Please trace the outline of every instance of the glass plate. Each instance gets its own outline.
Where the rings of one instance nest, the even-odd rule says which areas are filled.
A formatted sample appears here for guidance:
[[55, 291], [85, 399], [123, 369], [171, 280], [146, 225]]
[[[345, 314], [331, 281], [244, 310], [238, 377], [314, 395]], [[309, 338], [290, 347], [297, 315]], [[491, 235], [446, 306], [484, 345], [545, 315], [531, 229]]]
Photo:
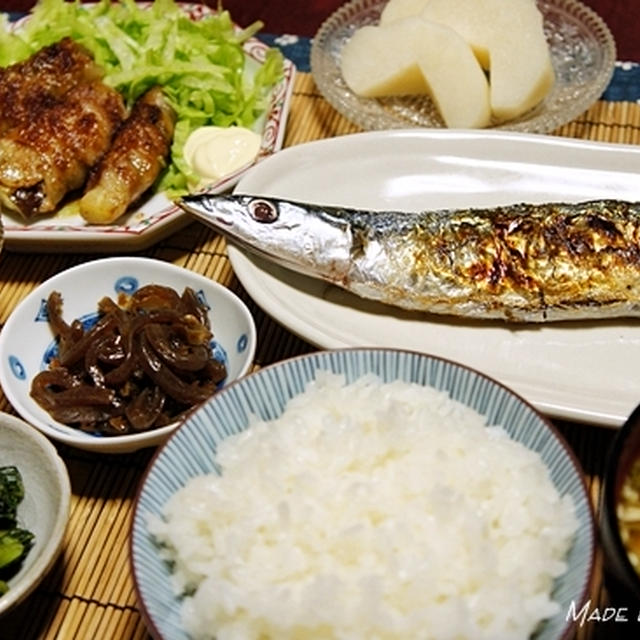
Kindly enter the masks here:
[[[519, 118], [496, 125], [491, 128], [536, 133], [547, 133], [579, 116], [599, 98], [611, 79], [615, 63], [616, 52], [613, 38], [607, 26], [597, 14], [577, 0], [538, 0], [538, 5], [544, 17], [544, 27], [556, 76], [555, 86], [543, 102]], [[377, 24], [382, 10], [388, 0], [351, 0], [332, 14], [321, 26], [313, 40], [311, 52], [311, 71], [317, 86], [327, 101], [345, 117], [366, 130], [418, 127], [446, 127], [432, 101], [426, 96], [411, 96], [374, 99], [359, 97], [350, 90], [343, 79], [340, 68], [341, 49], [357, 29], [368, 24]]]

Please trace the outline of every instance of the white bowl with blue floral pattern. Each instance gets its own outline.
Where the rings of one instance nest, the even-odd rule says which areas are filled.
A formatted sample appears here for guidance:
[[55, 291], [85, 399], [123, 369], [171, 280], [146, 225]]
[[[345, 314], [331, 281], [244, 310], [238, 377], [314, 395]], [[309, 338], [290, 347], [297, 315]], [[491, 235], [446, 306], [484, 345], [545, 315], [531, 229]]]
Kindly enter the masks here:
[[98, 301], [106, 295], [116, 300], [119, 293], [131, 293], [148, 283], [169, 286], [180, 293], [189, 285], [207, 308], [213, 336], [211, 346], [216, 358], [223, 361], [228, 371], [222, 386], [246, 374], [252, 363], [256, 346], [255, 323], [246, 305], [232, 292], [225, 287], [188, 269], [155, 259], [136, 257], [114, 257], [87, 262], [59, 273], [37, 287], [20, 302], [10, 316], [0, 334], [0, 384], [9, 401], [21, 417], [51, 438], [81, 449], [113, 453], [128, 452], [162, 443], [176, 427], [177, 423], [143, 432], [117, 436], [98, 436], [57, 422], [30, 397], [31, 381], [38, 372], [48, 367], [48, 360], [55, 343], [44, 304], [52, 291], [59, 291], [63, 300], [63, 316], [68, 323], [75, 319], [96, 316]]
[[556, 640], [570, 637], [575, 622], [566, 615], [572, 605], [579, 610], [586, 600], [593, 569], [595, 528], [592, 508], [578, 461], [561, 434], [526, 401], [493, 379], [462, 365], [422, 353], [380, 348], [355, 348], [311, 353], [268, 366], [228, 386], [198, 408], [157, 452], [139, 486], [130, 538], [130, 557], [137, 594], [143, 616], [154, 637], [169, 640], [190, 640], [181, 621], [181, 599], [173, 593], [170, 568], [148, 529], [149, 517], [162, 518], [163, 507], [175, 492], [195, 476], [220, 472], [215, 460], [217, 445], [226, 438], [248, 428], [251, 415], [267, 421], [280, 416], [289, 400], [302, 393], [320, 370], [344, 375], [347, 384], [371, 372], [386, 382], [400, 380], [446, 391], [451, 398], [485, 415], [487, 425], [499, 425], [514, 439], [539, 454], [549, 470], [551, 479], [560, 494], [572, 496], [578, 523], [576, 536], [566, 559], [567, 571], [554, 581], [553, 597], [560, 605], [561, 611], [541, 624], [531, 640]]

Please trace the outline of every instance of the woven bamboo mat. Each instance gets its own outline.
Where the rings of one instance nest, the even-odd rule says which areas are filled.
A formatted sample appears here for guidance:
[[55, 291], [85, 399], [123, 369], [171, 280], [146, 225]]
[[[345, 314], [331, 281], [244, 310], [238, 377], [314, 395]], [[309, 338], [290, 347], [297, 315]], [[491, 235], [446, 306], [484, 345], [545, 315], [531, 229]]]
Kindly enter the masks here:
[[[26, 602], [0, 620], [0, 640], [68, 639], [149, 639], [139, 612], [129, 566], [128, 534], [136, 488], [154, 451], [146, 450], [132, 454], [103, 457], [57, 445], [69, 469], [73, 492], [71, 512], [62, 555], [50, 573]], [[247, 295], [232, 272], [223, 239], [202, 225], [195, 223], [154, 246], [137, 254], [169, 261], [202, 274], [230, 288], [245, 301], [254, 315], [258, 330], [258, 346], [255, 368], [298, 354], [310, 351], [314, 348], [288, 332], [264, 314]], [[0, 255], [0, 330], [17, 303], [38, 284], [61, 270], [98, 257], [90, 254], [20, 254], [4, 250]], [[321, 97], [309, 74], [301, 73], [296, 78], [285, 142], [289, 146], [317, 139], [357, 132], [358, 128], [341, 117]], [[556, 131], [556, 135], [599, 141], [639, 144], [640, 140], [640, 105], [621, 102], [598, 102], [578, 119]], [[582, 462], [587, 482], [596, 505], [598, 499], [603, 458], [614, 431], [561, 422], [560, 427]], [[578, 630], [575, 640], [594, 640], [617, 637], [607, 625], [588, 624]], [[606, 602], [602, 587], [599, 562], [593, 582], [592, 605]], [[0, 390], [0, 411], [14, 412]]]

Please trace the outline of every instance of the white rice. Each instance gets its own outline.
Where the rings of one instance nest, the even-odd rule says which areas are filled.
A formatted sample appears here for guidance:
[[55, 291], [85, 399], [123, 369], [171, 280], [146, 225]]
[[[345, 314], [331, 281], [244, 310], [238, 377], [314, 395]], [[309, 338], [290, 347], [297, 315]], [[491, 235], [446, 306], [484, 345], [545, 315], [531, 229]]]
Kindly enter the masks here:
[[221, 443], [217, 458], [224, 472], [193, 479], [167, 503], [163, 519], [151, 518], [149, 528], [174, 563], [173, 586], [177, 595], [187, 592], [182, 610], [184, 624], [192, 637], [225, 640], [271, 639], [410, 640], [499, 640], [528, 638], [541, 620], [557, 613], [560, 607], [549, 598], [553, 580], [566, 570], [565, 558], [577, 525], [572, 500], [558, 494], [539, 455], [510, 439], [503, 429], [485, 426], [482, 416], [438, 391], [402, 382], [384, 383], [370, 376], [346, 386], [343, 377], [321, 372], [317, 381], [289, 403], [281, 418], [267, 424], [256, 419], [250, 429]]

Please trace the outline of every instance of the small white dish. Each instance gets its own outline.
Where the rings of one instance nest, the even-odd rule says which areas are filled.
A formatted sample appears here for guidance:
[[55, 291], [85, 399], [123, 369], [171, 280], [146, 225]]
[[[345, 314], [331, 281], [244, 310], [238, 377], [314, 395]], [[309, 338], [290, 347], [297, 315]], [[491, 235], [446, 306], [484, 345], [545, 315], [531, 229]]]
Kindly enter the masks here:
[[131, 293], [141, 286], [148, 284], [157, 284], [171, 287], [181, 294], [187, 285], [194, 289], [209, 308], [209, 317], [217, 358], [224, 361], [228, 374], [224, 384], [243, 376], [252, 364], [256, 346], [256, 331], [253, 319], [246, 305], [233, 293], [223, 286], [187, 269], [154, 259], [131, 257], [115, 257], [88, 262], [59, 273], [39, 286], [20, 302], [7, 321], [0, 335], [0, 383], [5, 394], [15, 409], [22, 417], [51, 438], [81, 449], [111, 453], [127, 452], [159, 444], [175, 429], [177, 423], [144, 432], [119, 436], [96, 436], [57, 422], [30, 397], [31, 379], [40, 371], [47, 368], [46, 356], [53, 344], [53, 335], [43, 306], [51, 291], [59, 291], [63, 299], [63, 316], [69, 324], [74, 319], [96, 314], [98, 301], [105, 296], [116, 298], [119, 292]]
[[66, 466], [49, 440], [30, 425], [12, 415], [0, 412], [0, 466], [16, 466], [22, 476], [25, 492], [24, 498], [18, 508], [18, 524], [35, 534], [34, 543], [18, 572], [8, 580], [9, 591], [0, 597], [0, 616], [28, 597], [52, 567], [61, 550], [69, 514], [71, 489]]

